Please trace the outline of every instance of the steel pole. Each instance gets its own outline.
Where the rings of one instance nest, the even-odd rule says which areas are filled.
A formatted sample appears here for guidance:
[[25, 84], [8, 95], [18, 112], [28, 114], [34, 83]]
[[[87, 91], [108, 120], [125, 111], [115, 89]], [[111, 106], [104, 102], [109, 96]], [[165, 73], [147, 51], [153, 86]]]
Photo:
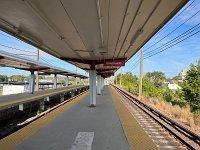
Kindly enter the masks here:
[[[36, 73], [36, 91], [39, 91], [39, 75], [37, 70]], [[37, 63], [39, 63], [39, 49], [37, 49], [37, 53], [36, 58]]]
[[120, 86], [121, 88], [122, 78], [122, 67], [121, 67], [120, 80]]

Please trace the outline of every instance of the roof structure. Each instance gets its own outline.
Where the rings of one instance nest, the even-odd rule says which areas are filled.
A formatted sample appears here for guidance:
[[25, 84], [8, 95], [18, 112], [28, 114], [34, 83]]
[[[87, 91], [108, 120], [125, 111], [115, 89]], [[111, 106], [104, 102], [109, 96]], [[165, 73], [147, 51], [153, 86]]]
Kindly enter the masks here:
[[[37, 47], [46, 52], [86, 70], [91, 69], [97, 69], [99, 74], [106, 77], [112, 75], [114, 71], [122, 65], [128, 60], [161, 28], [186, 4], [188, 0], [52, 0], [54, 1], [46, 0], [0, 0], [0, 29], [28, 43]], [[108, 61], [113, 62], [108, 65], [106, 65]], [[119, 63], [121, 65], [116, 65], [115, 62]]]
[[33, 60], [29, 59], [9, 53], [4, 51], [0, 51], [0, 67], [10, 67], [23, 70], [32, 71], [39, 71], [39, 74], [49, 75], [52, 74], [58, 74], [66, 76], [71, 76], [83, 78], [88, 78], [88, 76], [77, 73], [64, 69], [56, 67], [43, 63], [39, 62], [39, 63]]

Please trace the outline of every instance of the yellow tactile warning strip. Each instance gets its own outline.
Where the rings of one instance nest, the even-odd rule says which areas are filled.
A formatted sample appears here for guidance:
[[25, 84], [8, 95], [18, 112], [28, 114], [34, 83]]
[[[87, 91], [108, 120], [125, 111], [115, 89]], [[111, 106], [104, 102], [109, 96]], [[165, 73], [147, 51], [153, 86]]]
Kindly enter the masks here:
[[42, 117], [29, 124], [23, 128], [17, 131], [1, 140], [0, 141], [0, 150], [10, 150], [14, 148], [15, 146], [19, 144], [26, 139], [35, 133], [41, 128], [48, 124], [48, 123], [54, 119], [58, 116], [62, 114], [66, 109], [70, 108], [70, 107], [78, 102], [88, 95], [89, 92], [87, 92], [83, 94], [65, 104], [54, 110]]
[[0, 103], [0, 107], [4, 107], [12, 104], [13, 105], [17, 104], [18, 103], [32, 100], [37, 99], [43, 98], [43, 97], [57, 94], [65, 92], [76, 89], [77, 88], [79, 87], [71, 87], [67, 89], [66, 89], [53, 92], [46, 93], [44, 94], [40, 94], [35, 96], [25, 97], [27, 98], [17, 99], [18, 100], [8, 102]]
[[109, 86], [109, 89], [112, 96], [112, 99], [114, 103], [120, 119], [122, 126], [131, 149], [138, 150], [156, 150], [158, 149], [156, 145], [155, 144], [146, 133], [138, 123], [126, 107], [120, 99], [120, 98], [116, 93], [116, 91]]

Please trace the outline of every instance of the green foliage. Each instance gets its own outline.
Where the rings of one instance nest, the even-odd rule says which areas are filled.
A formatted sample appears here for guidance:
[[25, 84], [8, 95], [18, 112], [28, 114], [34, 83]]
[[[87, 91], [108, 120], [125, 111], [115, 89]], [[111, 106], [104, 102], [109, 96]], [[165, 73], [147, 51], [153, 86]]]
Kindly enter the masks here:
[[12, 81], [28, 81], [28, 77], [27, 76], [19, 75], [13, 75], [9, 77], [11, 80]]
[[61, 78], [62, 79], [58, 79], [58, 83], [61, 83], [65, 84], [66, 82], [66, 80], [65, 80]]
[[152, 83], [153, 81], [153, 83], [156, 87], [160, 87], [161, 86], [163, 81], [166, 80], [165, 74], [163, 72], [153, 71], [155, 72], [150, 72], [146, 73], [145, 77], [149, 78]]
[[151, 81], [148, 77], [145, 76], [143, 79], [143, 95], [149, 96], [152, 97], [160, 97], [162, 94], [162, 88], [161, 88], [157, 86], [154, 86], [156, 85], [152, 82]]
[[174, 93], [169, 89], [167, 87], [163, 93], [163, 97], [165, 101], [170, 102], [171, 102], [174, 97]]
[[191, 111], [195, 113], [196, 114], [200, 114], [200, 59], [199, 59], [196, 65], [192, 64], [191, 63], [190, 69], [187, 73], [183, 86], [183, 94], [186, 100], [188, 101], [191, 108]]
[[[134, 75], [130, 72], [126, 72], [126, 73], [122, 75], [122, 86], [124, 87], [130, 92], [137, 95], [138, 93], [138, 79], [136, 75]], [[116, 80], [117, 78], [117, 83], [119, 86], [120, 80], [120, 74], [118, 74], [116, 78], [115, 76], [114, 82], [116, 85]]]
[[179, 91], [176, 91], [174, 99], [172, 102], [173, 105], [179, 105], [181, 107], [186, 106], [187, 102], [184, 97], [183, 95], [183, 91], [181, 90], [177, 90]]
[[48, 76], [44, 78], [48, 80], [53, 80], [53, 77], [49, 76]]
[[45, 76], [41, 75], [39, 75], [39, 79], [45, 79]]
[[3, 82], [8, 81], [8, 77], [5, 75], [0, 75], [0, 82]]
[[174, 80], [178, 81], [179, 77], [180, 76], [176, 76], [172, 78], [174, 79], [172, 80]]
[[[184, 89], [176, 91], [174, 94], [172, 90], [171, 90], [166, 87], [161, 86], [163, 81], [166, 80], [165, 74], [161, 72], [153, 71], [155, 72], [148, 72], [143, 78], [143, 84], [142, 88], [143, 92], [143, 95], [153, 97], [157, 97], [161, 99], [162, 100], [169, 102], [173, 105], [178, 105], [182, 107], [186, 106], [187, 102], [189, 104], [191, 108], [191, 112], [193, 112], [196, 114], [200, 114], [200, 60], [199, 60], [196, 65], [192, 64], [189, 71], [188, 71], [184, 82], [183, 83], [179, 82], [177, 83]], [[122, 86], [128, 91], [136, 95], [138, 95], [139, 87], [139, 80], [137, 76], [129, 72], [122, 75]], [[119, 73], [115, 79], [115, 83], [116, 83], [116, 79], [117, 77], [117, 82], [119, 86], [120, 80], [120, 75]], [[178, 76], [174, 77], [175, 81], [177, 79], [178, 81]]]
[[166, 88], [163, 93], [163, 99], [168, 102], [169, 102], [173, 105], [180, 105], [178, 106], [182, 107], [186, 106], [186, 102], [187, 103], [185, 99], [183, 98], [183, 94], [182, 90], [179, 90], [175, 92], [177, 93], [173, 93], [170, 89]]

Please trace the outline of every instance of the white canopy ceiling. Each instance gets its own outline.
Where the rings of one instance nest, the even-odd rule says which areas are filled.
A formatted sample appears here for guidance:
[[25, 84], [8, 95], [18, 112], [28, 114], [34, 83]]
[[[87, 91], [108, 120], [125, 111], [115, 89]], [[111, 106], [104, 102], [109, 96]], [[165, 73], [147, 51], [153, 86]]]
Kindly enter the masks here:
[[[117, 59], [124, 58], [129, 59], [170, 19], [187, 3], [187, 0], [0, 0], [0, 28], [5, 31], [57, 57], [72, 63], [82, 68], [89, 68], [90, 64], [86, 60], [94, 60]], [[102, 67], [106, 69], [111, 67]]]

